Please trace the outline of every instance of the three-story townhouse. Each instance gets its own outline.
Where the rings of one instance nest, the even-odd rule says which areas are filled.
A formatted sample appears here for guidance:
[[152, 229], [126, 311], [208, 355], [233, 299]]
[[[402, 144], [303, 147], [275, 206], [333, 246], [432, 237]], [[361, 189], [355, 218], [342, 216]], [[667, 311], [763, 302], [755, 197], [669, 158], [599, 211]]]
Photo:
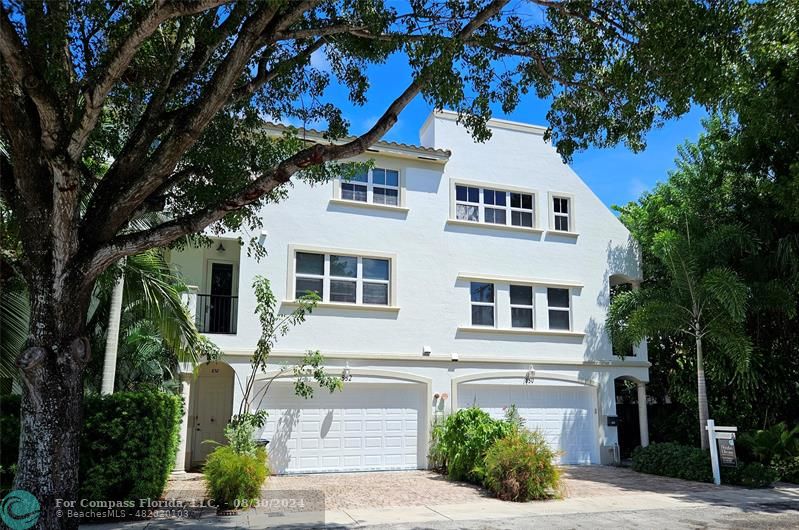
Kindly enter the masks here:
[[[285, 201], [264, 207], [260, 241], [268, 255], [261, 259], [249, 258], [233, 234], [215, 239], [211, 247], [172, 252], [172, 260], [198, 292], [190, 301], [199, 327], [224, 351], [223, 362], [202, 365], [195, 375], [183, 374], [183, 392], [189, 403], [177, 469], [201, 464], [210, 448], [203, 440], [223, 440], [223, 428], [242, 398], [241, 384], [250, 372], [249, 361], [260, 334], [251, 285], [256, 274], [270, 278], [282, 312], [293, 310], [298, 293], [315, 290], [322, 300], [307, 321], [280, 339], [271, 357], [274, 369], [260, 375], [259, 386], [310, 350], [320, 350], [331, 373], [348, 376], [341, 393], [317, 392], [311, 400], [295, 396], [289, 376], [274, 380], [262, 404], [271, 414], [260, 437], [269, 441], [270, 465], [274, 473], [295, 472], [413, 469], [426, 467], [432, 422], [452, 411], [475, 404], [498, 418], [513, 404], [530, 428], [540, 429], [566, 464], [608, 463], [618, 457], [615, 386], [620, 379], [638, 383], [640, 443], [648, 444], [644, 385], [649, 377], [645, 343], [623, 358], [614, 355], [604, 324], [612, 286], [636, 283], [641, 276], [637, 249], [627, 230], [543, 138], [544, 127], [491, 119], [492, 139], [476, 144], [451, 111], [433, 112], [421, 127], [421, 147], [380, 141], [359, 160], [373, 160], [372, 169], [349, 180], [313, 186], [296, 182]], [[318, 132], [303, 131], [308, 141], [324, 141]]]

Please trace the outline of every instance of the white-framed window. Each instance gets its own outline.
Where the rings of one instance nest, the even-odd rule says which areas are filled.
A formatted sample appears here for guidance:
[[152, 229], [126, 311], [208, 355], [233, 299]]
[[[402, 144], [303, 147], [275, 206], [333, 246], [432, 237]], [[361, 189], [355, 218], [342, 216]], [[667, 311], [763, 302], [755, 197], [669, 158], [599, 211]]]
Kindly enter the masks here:
[[294, 257], [295, 261], [294, 293], [296, 298], [308, 292], [316, 292], [323, 302], [330, 303], [377, 305], [389, 306], [391, 302], [391, 259], [386, 257], [375, 257], [361, 256], [343, 252], [321, 252], [297, 250]]
[[480, 205], [480, 188], [470, 186], [456, 185], [456, 219], [477, 222], [481, 219], [479, 215]]
[[510, 298], [511, 326], [514, 328], [523, 328], [534, 329], [533, 287], [530, 285], [516, 285], [510, 284]]
[[572, 213], [572, 201], [571, 197], [552, 195], [552, 220], [553, 222], [552, 229], [556, 231], [571, 232], [573, 231]]
[[340, 198], [345, 200], [391, 206], [400, 206], [401, 198], [401, 179], [400, 170], [387, 168], [376, 167], [370, 170], [359, 172], [348, 179], [342, 178], [340, 184]]
[[569, 288], [555, 288], [551, 287], [547, 289], [548, 313], [549, 330], [571, 330], [571, 293]]
[[495, 327], [495, 287], [493, 283], [479, 282], [471, 282], [470, 286], [471, 308], [471, 324], [474, 326], [480, 326]]
[[535, 228], [535, 192], [516, 191], [466, 183], [455, 183], [455, 220], [528, 228]]

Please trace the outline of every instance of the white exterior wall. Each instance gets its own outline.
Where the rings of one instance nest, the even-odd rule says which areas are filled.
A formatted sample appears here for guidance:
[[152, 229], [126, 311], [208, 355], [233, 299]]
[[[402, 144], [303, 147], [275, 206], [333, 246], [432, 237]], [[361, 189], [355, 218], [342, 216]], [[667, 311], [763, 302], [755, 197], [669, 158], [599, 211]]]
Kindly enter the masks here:
[[[432, 393], [452, 393], [452, 378], [471, 374], [517, 371], [521, 378], [532, 363], [538, 375], [591, 383], [596, 386], [600, 445], [616, 443], [616, 429], [605, 427], [604, 416], [615, 414], [614, 378], [622, 376], [648, 381], [646, 346], [637, 349], [638, 356], [622, 361], [612, 355], [604, 324], [609, 295], [609, 275], [620, 274], [633, 279], [640, 277], [635, 248], [626, 229], [542, 138], [543, 129], [498, 121], [492, 122], [493, 138], [485, 144], [476, 144], [449, 112], [429, 117], [420, 134], [424, 146], [451, 150], [452, 154], [447, 164], [368, 153], [378, 167], [401, 168], [406, 211], [351, 207], [332, 202], [335, 183], [313, 186], [297, 182], [284, 202], [263, 209], [267, 257], [258, 262], [242, 252], [238, 273], [239, 297], [238, 334], [212, 336], [242, 380], [249, 371], [248, 357], [259, 338], [260, 329], [254, 312], [255, 300], [250, 287], [256, 274], [268, 277], [278, 300], [292, 298], [287, 293], [290, 245], [394, 254], [395, 258], [397, 311], [318, 307], [307, 321], [279, 340], [274, 359], [287, 362], [304, 351], [318, 349], [327, 357], [330, 370], [339, 372], [347, 361], [356, 377], [359, 369], [412, 374], [428, 381]], [[458, 277], [464, 273], [582, 284], [572, 295], [572, 330], [585, 336], [561, 336], [465, 331], [458, 328], [470, 325], [469, 281]], [[451, 178], [488, 183], [501, 190], [504, 185], [536, 191], [537, 232], [450, 223]], [[550, 191], [571, 195], [576, 238], [549, 232]], [[510, 328], [507, 285], [497, 285], [495, 317], [500, 327]], [[535, 321], [538, 328], [547, 327], [546, 286], [534, 287]], [[430, 346], [433, 355], [422, 357], [423, 346]], [[235, 384], [234, 411], [241, 397]], [[450, 360], [454, 353], [460, 360], [456, 363]]]

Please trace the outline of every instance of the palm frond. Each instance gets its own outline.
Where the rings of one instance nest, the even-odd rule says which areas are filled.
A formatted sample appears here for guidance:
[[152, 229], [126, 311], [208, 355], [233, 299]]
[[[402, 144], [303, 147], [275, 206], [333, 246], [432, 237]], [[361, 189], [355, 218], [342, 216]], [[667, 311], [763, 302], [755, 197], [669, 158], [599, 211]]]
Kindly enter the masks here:
[[745, 318], [749, 292], [747, 285], [742, 282], [734, 271], [725, 267], [716, 267], [706, 272], [702, 279], [702, 286], [709, 296], [719, 305], [719, 309], [726, 313], [736, 322], [741, 322]]
[[20, 286], [12, 287], [7, 283], [0, 299], [0, 378], [15, 378], [17, 373], [16, 362], [17, 357], [22, 350], [28, 337], [30, 309], [27, 290]]

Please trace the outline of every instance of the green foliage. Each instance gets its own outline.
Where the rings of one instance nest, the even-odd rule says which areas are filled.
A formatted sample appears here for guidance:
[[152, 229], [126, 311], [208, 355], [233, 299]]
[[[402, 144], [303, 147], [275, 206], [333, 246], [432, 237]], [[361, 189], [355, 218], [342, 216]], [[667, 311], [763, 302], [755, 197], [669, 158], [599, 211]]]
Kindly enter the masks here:
[[495, 420], [476, 406], [459, 410], [434, 427], [432, 452], [442, 468], [446, 470], [448, 477], [454, 480], [464, 480], [482, 485], [484, 478], [483, 460], [488, 449], [495, 441], [508, 435], [514, 431], [513, 423], [503, 420]]
[[228, 441], [228, 445], [235, 453], [240, 454], [254, 455], [258, 446], [254, 439], [255, 429], [263, 424], [256, 415], [249, 415], [244, 418], [238, 418], [232, 421], [225, 427], [224, 434]]
[[781, 481], [797, 484], [799, 484], [799, 456], [793, 456], [795, 457], [784, 458], [773, 461], [771, 466], [778, 476]]
[[168, 393], [152, 391], [120, 392], [105, 396], [92, 396], [85, 400], [80, 464], [81, 498], [101, 500], [121, 500], [156, 499], [161, 496], [174, 465], [179, 436], [179, 428], [183, 411], [181, 398]]
[[738, 442], [755, 460], [767, 466], [776, 460], [788, 460], [799, 457], [799, 425], [789, 428], [785, 423], [781, 422], [767, 429], [743, 433], [738, 438]]
[[632, 468], [639, 472], [702, 482], [713, 482], [713, 476], [708, 452], [697, 448], [668, 442], [666, 443], [654, 443], [646, 447], [638, 447], [633, 451], [632, 460]]
[[[713, 482], [712, 468], [709, 453], [696, 447], [686, 446], [674, 443], [655, 443], [645, 447], [638, 447], [633, 451], [632, 460], [632, 468], [639, 472], [701, 482]], [[753, 488], [767, 487], [777, 480], [777, 475], [775, 471], [757, 462], [741, 463], [735, 468], [721, 467], [721, 482]]]
[[16, 467], [19, 448], [20, 418], [20, 395], [8, 394], [0, 396], [0, 495], [11, 488]]
[[207, 458], [203, 471], [207, 485], [208, 495], [216, 501], [218, 507], [231, 508], [239, 508], [253, 506], [255, 500], [260, 499], [260, 489], [268, 475], [267, 457], [264, 448], [258, 447], [252, 452], [237, 452], [233, 446], [219, 446]]
[[[84, 420], [80, 448], [80, 497], [92, 500], [129, 501], [139, 507], [139, 499], [159, 499], [174, 466], [183, 409], [181, 398], [169, 393], [156, 391], [138, 391], [134, 392], [118, 392], [112, 395], [87, 397], [84, 403]], [[0, 488], [9, 487], [18, 455], [20, 424], [20, 395], [2, 395], [0, 400], [0, 464], [2, 468]]]
[[553, 462], [556, 455], [549, 446], [539, 431], [517, 431], [495, 441], [487, 451], [484, 460], [485, 484], [499, 499], [520, 502], [544, 499], [560, 495], [560, 472]]

